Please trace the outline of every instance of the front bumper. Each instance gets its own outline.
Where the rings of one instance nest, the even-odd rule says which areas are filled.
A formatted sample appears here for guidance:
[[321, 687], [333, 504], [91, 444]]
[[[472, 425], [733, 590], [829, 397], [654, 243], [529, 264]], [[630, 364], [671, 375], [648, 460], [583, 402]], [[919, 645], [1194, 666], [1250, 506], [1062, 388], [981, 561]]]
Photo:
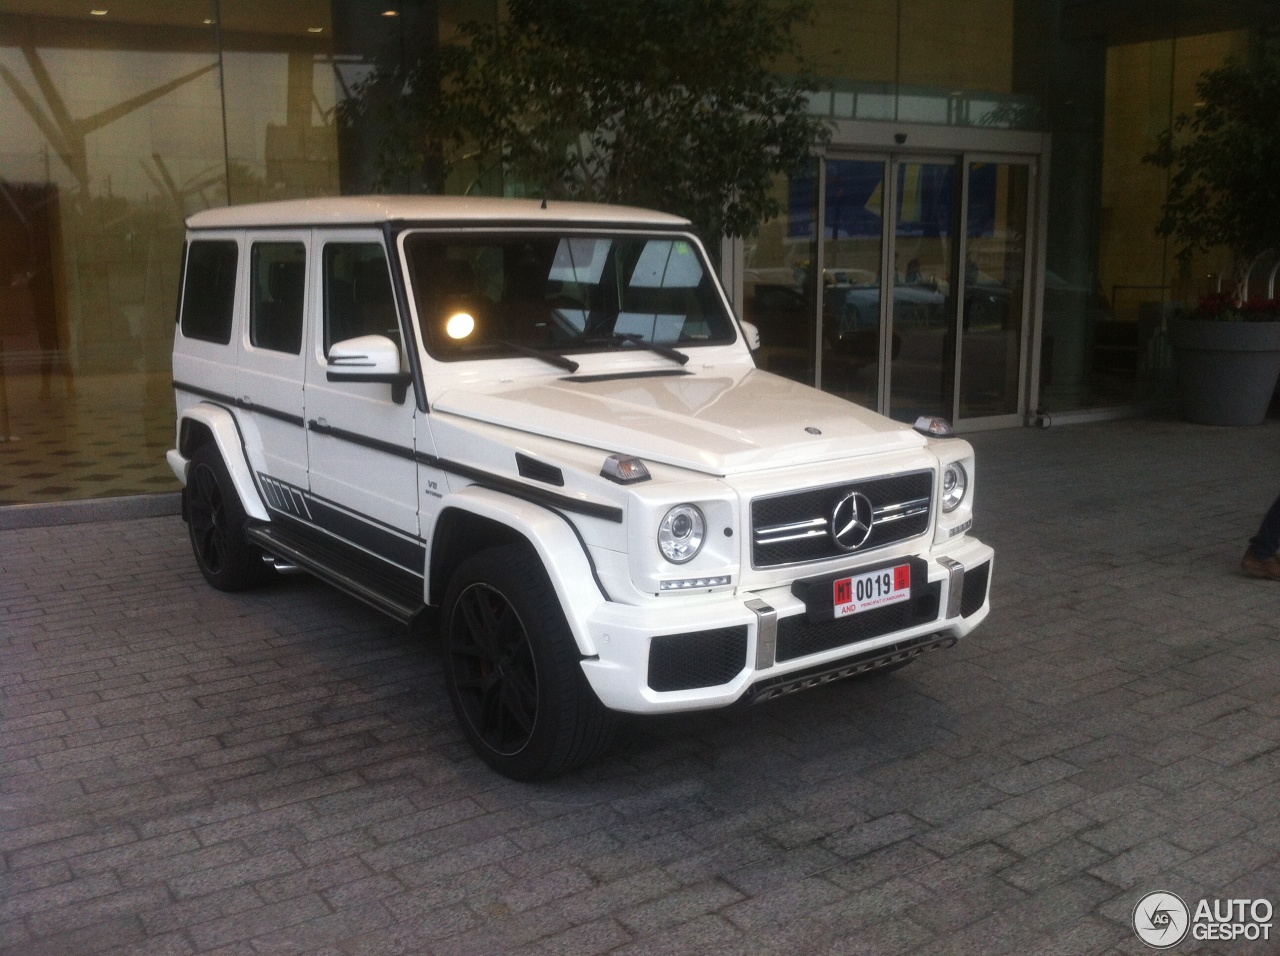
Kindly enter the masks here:
[[949, 646], [970, 633], [988, 614], [993, 550], [968, 536], [914, 557], [926, 572], [923, 584], [914, 578], [911, 602], [836, 620], [810, 623], [804, 602], [787, 586], [730, 595], [712, 601], [643, 608], [604, 603], [587, 622], [597, 655], [582, 662], [583, 671], [600, 700], [610, 709], [638, 713], [658, 713], [724, 707], [744, 697], [757, 701], [904, 660], [934, 648]]

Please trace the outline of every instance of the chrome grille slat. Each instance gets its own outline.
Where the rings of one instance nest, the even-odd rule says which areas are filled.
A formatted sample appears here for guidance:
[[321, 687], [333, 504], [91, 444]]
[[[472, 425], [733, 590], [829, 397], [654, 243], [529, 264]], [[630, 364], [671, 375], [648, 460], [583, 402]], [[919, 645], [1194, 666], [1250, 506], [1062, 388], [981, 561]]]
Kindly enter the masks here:
[[902, 520], [922, 514], [927, 512], [927, 508], [918, 508], [910, 511], [892, 514], [888, 514], [883, 516], [877, 514], [875, 520], [877, 524], [889, 523]]
[[[757, 569], [808, 563], [848, 555], [859, 555], [923, 533], [928, 530], [934, 491], [935, 473], [929, 470], [896, 475], [880, 476], [784, 494], [762, 496], [751, 501], [752, 566]], [[855, 490], [864, 495], [872, 506], [872, 530], [863, 545], [850, 552], [840, 548], [830, 534], [829, 523], [836, 503]]]
[[763, 536], [765, 532], [759, 532], [756, 539], [758, 543], [765, 544], [773, 544], [806, 539], [825, 537], [827, 534], [825, 527], [821, 529], [816, 529], [796, 534], [781, 536], [771, 536], [766, 539]]
[[884, 507], [877, 509], [875, 513], [877, 517], [883, 514], [888, 514], [909, 509], [913, 509], [913, 511], [926, 510], [930, 501], [927, 497]]
[[756, 529], [757, 538], [768, 535], [787, 533], [808, 528], [814, 528], [825, 529], [827, 522], [825, 518], [818, 518], [813, 520], [795, 522]]

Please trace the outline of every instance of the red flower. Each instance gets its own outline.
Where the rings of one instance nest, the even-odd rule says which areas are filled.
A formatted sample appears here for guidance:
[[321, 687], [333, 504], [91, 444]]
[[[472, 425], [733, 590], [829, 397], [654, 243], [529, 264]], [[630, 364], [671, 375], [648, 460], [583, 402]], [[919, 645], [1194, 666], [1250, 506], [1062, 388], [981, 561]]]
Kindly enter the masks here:
[[1240, 310], [1251, 320], [1273, 320], [1280, 316], [1280, 299], [1263, 299], [1259, 298], [1246, 301], [1240, 306]]
[[1216, 292], [1202, 296], [1197, 304], [1196, 313], [1207, 318], [1216, 317], [1226, 312], [1236, 311], [1240, 306], [1240, 301], [1229, 294], [1221, 292]]

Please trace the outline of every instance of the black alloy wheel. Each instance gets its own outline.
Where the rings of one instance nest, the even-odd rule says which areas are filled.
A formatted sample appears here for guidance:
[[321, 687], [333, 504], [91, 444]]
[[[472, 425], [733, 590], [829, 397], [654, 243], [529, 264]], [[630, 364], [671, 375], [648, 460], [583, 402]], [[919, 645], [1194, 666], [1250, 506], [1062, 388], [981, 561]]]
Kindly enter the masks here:
[[600, 755], [612, 740], [616, 717], [600, 703], [582, 671], [580, 652], [540, 558], [526, 546], [504, 545], [480, 552], [463, 561], [451, 578], [444, 598], [440, 620], [446, 684], [459, 723], [476, 753], [497, 772], [516, 780], [546, 779], [566, 772]]
[[246, 538], [248, 518], [216, 446], [205, 443], [192, 454], [184, 492], [184, 512], [197, 565], [208, 583], [221, 591], [239, 591], [266, 583], [273, 575], [271, 567], [265, 562], [261, 551]]
[[461, 705], [467, 720], [487, 747], [496, 754], [507, 756], [517, 754], [527, 746], [535, 730], [538, 716], [538, 674], [527, 633], [517, 613], [502, 593], [487, 584], [478, 582], [468, 586], [458, 597], [450, 635], [450, 664]]
[[193, 547], [202, 570], [214, 575], [221, 574], [226, 553], [226, 524], [225, 503], [215, 475], [211, 467], [204, 463], [193, 464], [188, 481], [190, 491], [188, 508], [189, 526]]

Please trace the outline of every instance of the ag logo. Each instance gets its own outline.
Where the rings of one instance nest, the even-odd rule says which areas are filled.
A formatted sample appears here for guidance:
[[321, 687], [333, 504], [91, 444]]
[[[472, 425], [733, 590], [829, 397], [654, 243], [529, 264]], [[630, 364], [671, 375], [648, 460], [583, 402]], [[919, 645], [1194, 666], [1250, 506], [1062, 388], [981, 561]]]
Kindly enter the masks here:
[[870, 536], [874, 519], [874, 511], [871, 501], [864, 495], [858, 492], [850, 492], [835, 505], [829, 523], [829, 532], [836, 545], [846, 551], [852, 551], [860, 547]]
[[1171, 893], [1158, 891], [1147, 894], [1135, 906], [1132, 919], [1134, 929], [1139, 938], [1147, 945], [1157, 949], [1165, 949], [1175, 946], [1185, 938], [1189, 929], [1190, 914], [1186, 905], [1180, 897]]

